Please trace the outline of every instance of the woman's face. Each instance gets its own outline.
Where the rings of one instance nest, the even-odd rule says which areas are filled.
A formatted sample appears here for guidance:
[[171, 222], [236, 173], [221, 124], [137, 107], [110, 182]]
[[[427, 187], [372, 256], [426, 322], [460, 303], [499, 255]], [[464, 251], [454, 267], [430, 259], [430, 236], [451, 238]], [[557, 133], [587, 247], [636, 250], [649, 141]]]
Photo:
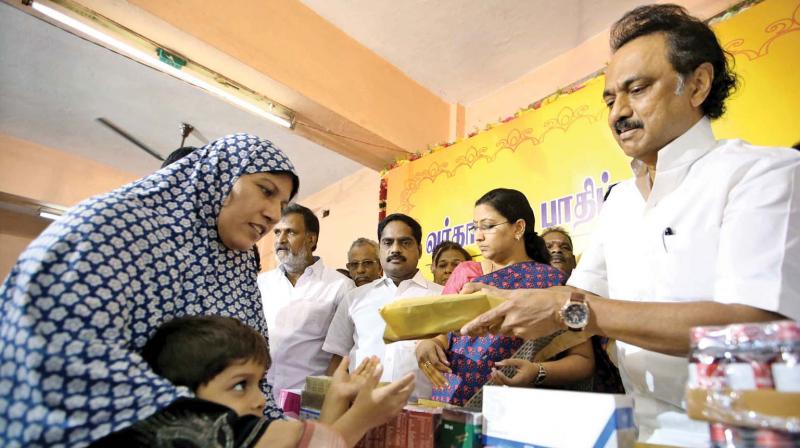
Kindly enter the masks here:
[[[520, 220], [511, 223], [491, 206], [487, 204], [481, 204], [475, 207], [473, 221], [475, 240], [483, 256], [490, 261], [500, 261], [511, 254], [515, 245], [525, 245], [521, 238], [524, 231], [524, 221]], [[515, 238], [519, 235], [520, 239]]]
[[242, 251], [248, 250], [260, 239], [269, 232], [280, 219], [282, 210], [289, 201], [293, 185], [290, 175], [266, 173], [254, 173], [241, 176], [234, 184], [222, 207], [217, 220], [217, 230], [224, 245], [230, 249]]
[[431, 268], [434, 278], [434, 282], [440, 285], [445, 285], [450, 276], [457, 265], [466, 260], [462, 252], [455, 249], [449, 249], [441, 253], [436, 263]]

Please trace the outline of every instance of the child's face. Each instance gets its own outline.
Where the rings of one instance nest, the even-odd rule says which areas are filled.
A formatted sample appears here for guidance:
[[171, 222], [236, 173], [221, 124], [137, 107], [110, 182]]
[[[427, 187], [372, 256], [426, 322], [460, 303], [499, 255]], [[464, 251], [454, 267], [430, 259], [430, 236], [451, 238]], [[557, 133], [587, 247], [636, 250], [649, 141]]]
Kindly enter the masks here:
[[233, 363], [207, 383], [198, 387], [195, 395], [199, 398], [224, 405], [232, 409], [240, 416], [250, 414], [262, 417], [266, 401], [260, 386], [260, 382], [263, 378], [266, 370], [264, 365], [250, 359], [241, 363]]

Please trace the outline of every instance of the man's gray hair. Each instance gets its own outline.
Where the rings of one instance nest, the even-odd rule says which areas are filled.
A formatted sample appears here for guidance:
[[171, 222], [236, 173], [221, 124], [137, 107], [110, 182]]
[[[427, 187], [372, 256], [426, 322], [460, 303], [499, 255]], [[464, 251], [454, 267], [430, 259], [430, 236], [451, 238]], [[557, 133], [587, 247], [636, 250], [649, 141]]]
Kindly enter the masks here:
[[368, 238], [360, 237], [353, 242], [349, 250], [352, 250], [354, 247], [362, 245], [367, 245], [371, 246], [375, 249], [376, 253], [379, 253], [379, 246], [377, 242]]

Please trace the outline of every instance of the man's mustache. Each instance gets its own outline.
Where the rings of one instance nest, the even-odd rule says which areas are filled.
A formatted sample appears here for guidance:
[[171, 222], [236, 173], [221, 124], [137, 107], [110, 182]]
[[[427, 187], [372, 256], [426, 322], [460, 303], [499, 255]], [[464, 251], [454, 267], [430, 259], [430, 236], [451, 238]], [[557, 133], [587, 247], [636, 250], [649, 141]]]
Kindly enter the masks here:
[[390, 262], [396, 260], [404, 262], [408, 260], [403, 256], [398, 254], [399, 255], [392, 255], [386, 258], [387, 262]]
[[614, 129], [618, 135], [624, 132], [632, 129], [636, 129], [643, 128], [643, 123], [640, 121], [627, 118], [624, 118], [617, 121], [614, 125]]

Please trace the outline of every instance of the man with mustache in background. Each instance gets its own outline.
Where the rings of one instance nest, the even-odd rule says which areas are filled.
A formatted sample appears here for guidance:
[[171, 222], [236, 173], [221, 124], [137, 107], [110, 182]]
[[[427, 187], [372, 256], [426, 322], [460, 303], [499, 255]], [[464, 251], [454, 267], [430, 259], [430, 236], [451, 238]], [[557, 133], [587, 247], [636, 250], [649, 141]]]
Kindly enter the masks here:
[[322, 350], [322, 344], [328, 331], [328, 327], [339, 303], [347, 292], [355, 287], [352, 281], [332, 268], [326, 267], [320, 257], [312, 256], [316, 249], [320, 231], [319, 220], [310, 209], [298, 204], [289, 204], [282, 212], [281, 220], [274, 227], [274, 250], [281, 264], [275, 269], [259, 275], [258, 282], [270, 336], [269, 345], [272, 363], [267, 375], [268, 382], [272, 385], [275, 397], [279, 403], [280, 390], [302, 388], [307, 376], [324, 374], [330, 362], [330, 355]]
[[443, 287], [425, 279], [417, 267], [421, 252], [422, 229], [419, 223], [407, 215], [396, 213], [386, 217], [378, 224], [379, 256], [384, 275], [381, 279], [357, 288], [347, 294], [336, 312], [322, 348], [333, 356], [327, 372], [333, 372], [346, 354], [350, 356], [350, 371], [367, 357], [374, 355], [379, 357], [384, 367], [382, 381], [391, 381], [410, 371], [417, 373], [417, 388], [415, 392], [416, 397], [429, 398], [432, 389], [425, 375], [418, 372], [416, 357], [414, 353], [415, 341], [403, 341], [386, 345], [383, 341], [385, 323], [377, 310], [400, 297], [417, 297], [441, 294]]
[[[679, 6], [663, 4], [638, 7], [626, 14], [611, 27], [611, 57], [606, 74], [603, 98], [607, 106], [610, 131], [624, 153], [631, 158], [633, 178], [619, 183], [604, 204], [591, 241], [565, 287], [535, 290], [493, 291], [510, 300], [469, 323], [461, 331], [475, 336], [490, 331], [532, 339], [564, 328], [615, 339], [620, 372], [626, 392], [633, 395], [640, 442], [689, 447], [709, 447], [709, 424], [688, 419], [684, 397], [688, 379], [689, 336], [691, 327], [800, 318], [800, 155], [787, 148], [756, 147], [741, 140], [716, 140], [710, 122], [724, 114], [726, 100], [736, 85], [736, 77], [713, 30]], [[714, 443], [726, 444], [725, 435], [715, 431]], [[462, 293], [484, 288], [467, 284]], [[754, 110], [752, 120], [764, 119]]]

